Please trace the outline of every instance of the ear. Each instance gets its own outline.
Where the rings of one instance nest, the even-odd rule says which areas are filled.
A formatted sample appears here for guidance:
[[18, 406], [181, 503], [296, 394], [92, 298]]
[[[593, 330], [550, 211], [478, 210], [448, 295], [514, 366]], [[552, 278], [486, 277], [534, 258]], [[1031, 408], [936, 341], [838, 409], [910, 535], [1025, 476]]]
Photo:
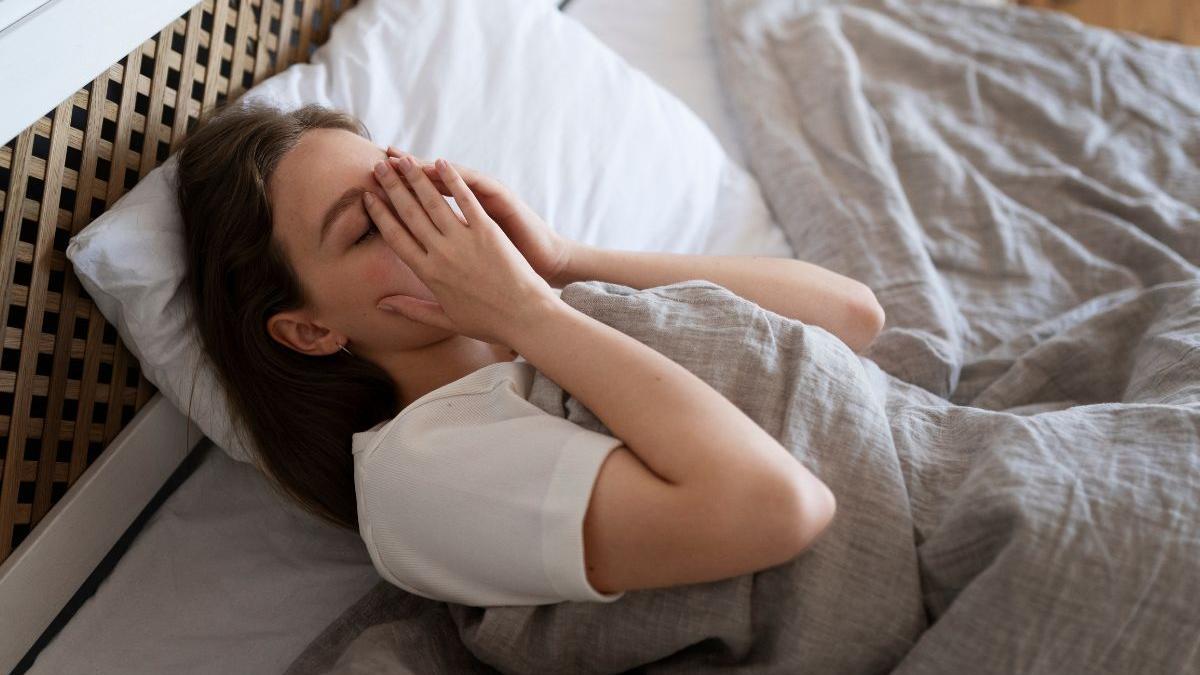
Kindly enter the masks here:
[[318, 356], [331, 354], [348, 340], [343, 335], [312, 321], [311, 317], [305, 310], [289, 310], [274, 314], [267, 322], [267, 329], [272, 338], [281, 344], [303, 354]]

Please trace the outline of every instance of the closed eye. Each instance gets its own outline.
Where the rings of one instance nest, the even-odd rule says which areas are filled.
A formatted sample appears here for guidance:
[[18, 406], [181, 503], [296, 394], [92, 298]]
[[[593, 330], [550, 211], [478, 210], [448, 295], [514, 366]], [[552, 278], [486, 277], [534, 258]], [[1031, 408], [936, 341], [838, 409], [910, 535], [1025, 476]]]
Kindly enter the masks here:
[[359, 245], [379, 231], [377, 229], [372, 220], [368, 219], [368, 226], [365, 232], [355, 242], [355, 246]]

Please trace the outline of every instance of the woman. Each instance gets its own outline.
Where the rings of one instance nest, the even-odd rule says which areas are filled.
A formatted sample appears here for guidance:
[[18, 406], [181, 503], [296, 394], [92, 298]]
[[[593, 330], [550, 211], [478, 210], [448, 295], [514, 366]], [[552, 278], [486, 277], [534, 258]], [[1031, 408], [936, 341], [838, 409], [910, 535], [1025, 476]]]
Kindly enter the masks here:
[[[229, 105], [206, 118], [183, 142], [178, 156], [178, 195], [186, 230], [189, 289], [202, 342], [268, 476], [307, 509], [333, 522], [363, 532], [378, 569], [392, 581], [423, 595], [478, 604], [514, 604], [575, 598], [612, 601], [623, 591], [725, 578], [782, 563], [805, 549], [833, 517], [834, 499], [826, 487], [738, 408], [689, 371], [638, 341], [569, 307], [552, 290], [574, 280], [597, 279], [641, 288], [706, 278], [773, 311], [822, 326], [860, 352], [882, 328], [883, 313], [867, 286], [802, 261], [744, 256], [702, 256], [612, 251], [564, 240], [497, 180], [460, 165], [426, 162], [373, 144], [361, 123], [346, 113], [312, 105], [286, 113], [262, 104]], [[475, 504], [462, 502], [416, 519], [423, 501], [362, 524], [364, 480], [390, 476], [393, 497], [417, 495], [417, 471], [503, 471], [524, 460], [516, 475], [533, 477], [548, 458], [541, 480], [562, 480], [572, 461], [570, 503], [549, 504], [545, 485], [510, 485], [492, 500], [524, 496], [567, 522], [562, 541], [536, 540], [549, 535], [531, 524], [529, 546], [554, 559], [534, 582], [518, 581], [521, 564], [478, 571], [479, 585], [466, 584], [465, 562], [431, 558], [410, 565], [407, 579], [367, 535], [386, 526], [410, 546], [429, 517], [468, 528]], [[594, 434], [555, 416], [531, 414], [519, 382], [535, 367], [589, 407], [617, 437]], [[434, 445], [444, 453], [419, 460], [448, 462], [454, 448], [466, 459], [457, 466], [420, 464], [413, 449]], [[433, 435], [468, 417], [477, 421], [457, 435]], [[452, 579], [417, 576], [434, 567], [459, 573]], [[366, 456], [391, 458], [391, 464], [365, 468]], [[472, 446], [480, 428], [487, 429], [487, 446]], [[537, 520], [514, 505], [512, 519]]]

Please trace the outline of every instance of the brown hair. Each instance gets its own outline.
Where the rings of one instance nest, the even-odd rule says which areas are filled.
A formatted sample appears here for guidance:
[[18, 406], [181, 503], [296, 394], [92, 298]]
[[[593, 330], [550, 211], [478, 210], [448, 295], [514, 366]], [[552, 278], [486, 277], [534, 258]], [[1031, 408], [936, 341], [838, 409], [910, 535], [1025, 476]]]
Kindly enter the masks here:
[[307, 305], [307, 294], [273, 234], [272, 208], [267, 195], [267, 182], [280, 159], [296, 145], [304, 131], [317, 128], [343, 129], [370, 138], [362, 122], [344, 112], [310, 104], [288, 113], [268, 104], [231, 102], [209, 112], [183, 141], [178, 151], [177, 196], [184, 222], [188, 289], [193, 313], [191, 323], [228, 396], [233, 416], [233, 430], [247, 430], [255, 462], [274, 486], [306, 510], [337, 525], [358, 530], [350, 437], [395, 414], [397, 403], [394, 382], [382, 367], [340, 351], [324, 356], [305, 355], [279, 343], [267, 331], [267, 321], [274, 313]]

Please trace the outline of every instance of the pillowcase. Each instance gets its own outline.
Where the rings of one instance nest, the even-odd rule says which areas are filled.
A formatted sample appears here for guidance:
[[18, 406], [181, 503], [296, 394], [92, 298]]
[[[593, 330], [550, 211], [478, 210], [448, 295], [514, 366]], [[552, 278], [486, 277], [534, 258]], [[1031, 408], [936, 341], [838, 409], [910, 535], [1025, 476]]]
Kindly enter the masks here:
[[[754, 179], [729, 158], [707, 126], [685, 105], [548, 2], [525, 0], [364, 0], [340, 17], [309, 63], [296, 64], [250, 89], [244, 97], [269, 101], [287, 110], [314, 102], [346, 110], [362, 119], [379, 146], [391, 144], [427, 159], [443, 157], [486, 172], [510, 187], [562, 235], [585, 244], [630, 250], [795, 256], [773, 220]], [[249, 441], [232, 428], [226, 397], [189, 321], [181, 218], [174, 197], [174, 156], [146, 176], [125, 196], [71, 239], [66, 254], [85, 289], [114, 326], [148, 378], [215, 443], [236, 460], [251, 461]]]

